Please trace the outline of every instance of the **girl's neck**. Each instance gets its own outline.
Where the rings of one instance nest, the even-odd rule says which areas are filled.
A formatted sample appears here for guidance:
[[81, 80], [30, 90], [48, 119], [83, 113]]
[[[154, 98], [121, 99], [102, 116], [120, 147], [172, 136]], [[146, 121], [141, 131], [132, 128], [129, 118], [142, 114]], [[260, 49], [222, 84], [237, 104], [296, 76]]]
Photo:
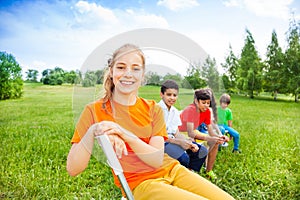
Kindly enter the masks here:
[[119, 93], [118, 94], [114, 93], [113, 92], [112, 99], [112, 100], [119, 104], [123, 105], [128, 106], [134, 105], [136, 102], [137, 98], [136, 94], [124, 95], [123, 95]]

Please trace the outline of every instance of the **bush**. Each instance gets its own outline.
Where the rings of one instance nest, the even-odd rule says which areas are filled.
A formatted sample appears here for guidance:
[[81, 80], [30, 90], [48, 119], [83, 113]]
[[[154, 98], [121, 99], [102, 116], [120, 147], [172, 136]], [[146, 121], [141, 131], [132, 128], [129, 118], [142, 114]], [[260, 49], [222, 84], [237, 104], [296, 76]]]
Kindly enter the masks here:
[[21, 72], [21, 68], [14, 58], [14, 56], [5, 52], [0, 52], [0, 100], [16, 98], [20, 98], [22, 95], [23, 86], [23, 82]]

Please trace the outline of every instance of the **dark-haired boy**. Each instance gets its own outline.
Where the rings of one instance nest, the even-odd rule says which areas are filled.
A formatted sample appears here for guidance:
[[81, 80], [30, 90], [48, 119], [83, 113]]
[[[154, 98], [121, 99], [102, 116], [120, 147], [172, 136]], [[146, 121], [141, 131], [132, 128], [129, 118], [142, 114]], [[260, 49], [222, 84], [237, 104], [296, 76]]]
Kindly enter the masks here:
[[206, 159], [207, 153], [207, 149], [203, 146], [194, 142], [187, 138], [179, 132], [178, 128], [181, 124], [180, 115], [178, 110], [173, 106], [175, 104], [178, 97], [179, 88], [176, 82], [172, 80], [167, 80], [162, 84], [161, 89], [160, 95], [162, 99], [159, 103], [163, 110], [168, 134], [169, 138], [165, 143], [165, 152], [170, 156], [178, 160], [181, 164], [194, 171], [199, 172], [202, 166]]

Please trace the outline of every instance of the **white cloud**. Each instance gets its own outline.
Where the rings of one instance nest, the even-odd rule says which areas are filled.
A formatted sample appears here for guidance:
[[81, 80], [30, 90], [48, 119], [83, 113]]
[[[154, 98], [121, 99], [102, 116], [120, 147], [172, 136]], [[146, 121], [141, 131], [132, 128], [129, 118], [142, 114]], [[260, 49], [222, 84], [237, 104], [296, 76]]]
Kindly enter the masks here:
[[134, 20], [138, 26], [143, 26], [147, 25], [147, 27], [153, 27], [164, 28], [168, 28], [169, 26], [169, 25], [166, 19], [160, 16], [159, 16], [152, 14], [143, 14], [139, 15], [133, 15]]
[[[243, 44], [243, 35], [245, 26], [249, 27], [254, 37], [257, 42], [257, 46], [265, 52], [266, 45], [271, 37], [271, 32], [275, 27], [279, 37], [284, 38], [284, 33], [288, 28], [288, 23], [282, 20], [268, 17], [256, 17], [245, 11], [247, 5], [249, 10], [259, 13], [260, 7], [273, 10], [275, 14], [280, 12], [275, 11], [279, 4], [285, 7], [291, 7], [291, 0], [281, 1], [272, 1], [273, 6], [269, 5], [267, 1], [256, 1], [250, 2], [243, 0], [227, 0], [222, 3], [228, 6], [236, 6], [240, 9], [244, 8], [241, 13], [241, 17], [247, 16], [250, 20], [239, 20], [243, 23], [232, 24], [228, 24], [224, 30], [221, 26], [208, 27], [204, 24], [199, 28], [189, 24], [194, 18], [185, 18], [191, 16], [175, 16], [168, 10], [164, 10], [164, 12], [159, 14], [157, 10], [150, 10], [154, 7], [135, 7], [109, 8], [102, 4], [83, 1], [72, 3], [68, 1], [58, 1], [54, 4], [44, 1], [38, 3], [34, 1], [25, 1], [20, 8], [17, 6], [10, 9], [6, 9], [0, 10], [0, 15], [4, 18], [0, 22], [0, 40], [1, 48], [6, 51], [15, 55], [19, 63], [26, 68], [37, 68], [41, 72], [40, 68], [51, 68], [59, 66], [66, 70], [75, 69], [80, 68], [86, 58], [96, 47], [112, 37], [118, 34], [135, 29], [144, 28], [155, 28], [172, 29], [193, 38], [200, 45], [212, 56], [216, 58], [218, 63], [223, 61], [230, 42], [236, 53], [240, 53], [240, 48]], [[174, 10], [186, 7], [188, 5], [198, 5], [197, 1], [168, 1], [158, 0], [160, 6], [168, 6]], [[194, 9], [190, 11], [193, 17], [197, 15], [201, 9], [208, 9], [216, 10], [216, 4], [212, 3], [213, 7]], [[220, 17], [222, 15], [216, 15], [211, 12], [208, 15], [207, 20]], [[296, 19], [299, 19], [299, 14], [295, 12]], [[265, 14], [271, 12], [265, 10]], [[232, 13], [224, 13], [229, 16]], [[228, 9], [223, 10], [227, 11], [232, 12]], [[282, 40], [281, 45], [285, 44]], [[219, 2], [218, 6], [222, 6]]]
[[194, 7], [199, 5], [200, 4], [196, 1], [198, 0], [159, 0], [157, 3], [157, 5], [162, 6], [164, 6], [169, 9], [173, 11], [176, 11], [188, 8]]
[[240, 1], [238, 0], [231, 0], [227, 1], [223, 1], [222, 3], [227, 7], [236, 7], [240, 5]]
[[91, 3], [84, 1], [80, 1], [75, 4], [75, 8], [76, 22], [80, 24], [85, 27], [88, 26], [94, 25], [96, 26], [102, 24], [100, 23], [114, 24], [118, 23], [118, 20], [113, 11], [109, 9], [105, 8], [100, 5], [98, 5], [95, 3]]
[[255, 13], [256, 15], [261, 16], [268, 16], [272, 17], [285, 19], [289, 19], [290, 13], [291, 10], [290, 10], [289, 6], [292, 4], [293, 0], [246, 0], [244, 1], [246, 8]]
[[271, 17], [275, 18], [286, 19], [285, 20], [290, 18], [291, 11], [290, 6], [293, 2], [293, 0], [229, 0], [227, 1], [223, 1], [223, 4], [227, 7], [241, 7], [245, 8], [256, 15], [262, 17]]
[[[0, 21], [1, 28], [5, 27], [4, 31], [0, 31], [0, 42], [3, 48], [17, 56], [18, 60], [24, 71], [28, 69], [38, 69], [41, 73], [43, 69], [59, 66], [66, 70], [75, 69], [79, 69], [87, 56], [100, 44], [113, 36], [122, 32], [138, 28], [148, 27], [167, 28], [169, 27], [167, 20], [160, 16], [137, 9], [128, 10], [110, 9], [104, 7], [99, 4], [91, 3], [84, 1], [79, 1], [78, 3], [65, 5], [59, 4], [54, 5], [45, 3], [41, 4], [35, 4], [32, 2], [23, 6], [27, 12], [18, 12], [14, 11], [14, 15], [8, 11], [0, 10], [6, 20]], [[16, 6], [15, 10], [20, 10]], [[42, 12], [44, 9], [48, 13]], [[33, 15], [28, 16], [28, 12]]]

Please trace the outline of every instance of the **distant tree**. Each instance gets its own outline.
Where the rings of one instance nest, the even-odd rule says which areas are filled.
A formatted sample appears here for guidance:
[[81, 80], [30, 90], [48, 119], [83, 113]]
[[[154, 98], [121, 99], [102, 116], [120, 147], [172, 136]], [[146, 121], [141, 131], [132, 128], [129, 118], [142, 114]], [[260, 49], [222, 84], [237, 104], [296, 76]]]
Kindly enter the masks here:
[[104, 70], [97, 70], [95, 73], [97, 80], [96, 79], [96, 84], [102, 84], [103, 83], [104, 75]]
[[215, 58], [210, 58], [210, 56], [208, 56], [205, 61], [202, 68], [202, 77], [206, 79], [208, 87], [210, 87], [213, 91], [218, 92], [220, 91], [219, 80], [219, 74]]
[[0, 100], [16, 98], [20, 98], [22, 96], [23, 84], [21, 69], [20, 65], [19, 65], [12, 54], [8, 54], [5, 52], [0, 52]]
[[290, 26], [289, 28], [287, 42], [288, 40], [288, 46], [285, 53], [285, 62], [286, 66], [284, 76], [284, 80], [287, 85], [287, 92], [293, 94], [295, 98], [295, 102], [298, 102], [299, 100], [298, 98], [300, 90], [300, 22], [297, 23], [295, 20], [291, 20]]
[[27, 73], [26, 71], [27, 76], [26, 77], [26, 81], [33, 82], [38, 82], [37, 78], [38, 74], [38, 70], [32, 69], [28, 69]]
[[46, 69], [42, 71], [42, 75], [41, 82], [46, 85], [49, 85], [50, 83], [50, 78], [49, 80], [50, 72], [53, 70], [49, 69]]
[[96, 85], [97, 79], [96, 75], [94, 71], [87, 71], [84, 75], [84, 77], [82, 81], [82, 86], [85, 87], [91, 87]]
[[160, 85], [161, 83], [162, 77], [155, 72], [149, 71], [148, 71], [145, 76], [146, 84], [149, 85]]
[[221, 80], [225, 89], [227, 93], [231, 94], [235, 93], [235, 87], [231, 84], [233, 83], [229, 80], [229, 76], [228, 76], [225, 74], [224, 73], [221, 77]]
[[65, 73], [63, 69], [59, 67], [55, 67], [54, 69], [47, 69], [42, 72], [42, 77], [43, 75], [41, 82], [42, 80], [43, 84], [50, 85], [62, 85], [64, 81], [64, 79]]
[[77, 75], [75, 80], [75, 84], [81, 84], [83, 79], [82, 72], [80, 70], [76, 70], [76, 75]]
[[261, 60], [255, 47], [255, 42], [252, 36], [252, 35], [248, 29], [246, 29], [246, 33], [247, 35], [245, 40], [245, 44], [243, 48], [241, 53], [241, 57], [239, 60], [239, 66], [237, 70], [238, 79], [237, 82], [237, 86], [241, 91], [246, 92], [251, 97], [249, 98], [254, 98], [254, 92], [255, 90], [258, 94], [261, 90], [262, 88], [262, 65]]
[[284, 67], [284, 55], [280, 46], [279, 45], [276, 32], [273, 29], [271, 42], [268, 46], [267, 50], [265, 63], [263, 71], [264, 74], [263, 79], [263, 86], [265, 90], [265, 91], [272, 92], [274, 96], [274, 100], [278, 99], [277, 98], [277, 93], [283, 91], [285, 86], [283, 79]]
[[182, 79], [181, 73], [180, 75], [179, 73], [173, 74], [168, 73], [163, 77], [163, 81], [168, 80], [173, 80], [177, 82], [177, 84], [179, 84], [180, 86]]
[[196, 67], [195, 65], [190, 65], [188, 69], [187, 70], [187, 74], [188, 75], [184, 76], [184, 79], [182, 83], [182, 87], [186, 88], [190, 88], [195, 89], [202, 88], [207, 86], [207, 81], [203, 78], [202, 77], [201, 73], [200, 66]]
[[65, 83], [74, 84], [76, 80], [77, 76], [76, 72], [73, 70], [69, 71], [71, 72], [65, 72], [64, 75], [64, 81]]
[[239, 62], [238, 64], [239, 59], [237, 58], [233, 52], [232, 47], [233, 46], [229, 45], [229, 54], [225, 59], [225, 63], [221, 63], [221, 65], [223, 68], [225, 72], [222, 76], [222, 80], [225, 88], [227, 92], [232, 93], [235, 91], [237, 83], [237, 70], [239, 66]]

